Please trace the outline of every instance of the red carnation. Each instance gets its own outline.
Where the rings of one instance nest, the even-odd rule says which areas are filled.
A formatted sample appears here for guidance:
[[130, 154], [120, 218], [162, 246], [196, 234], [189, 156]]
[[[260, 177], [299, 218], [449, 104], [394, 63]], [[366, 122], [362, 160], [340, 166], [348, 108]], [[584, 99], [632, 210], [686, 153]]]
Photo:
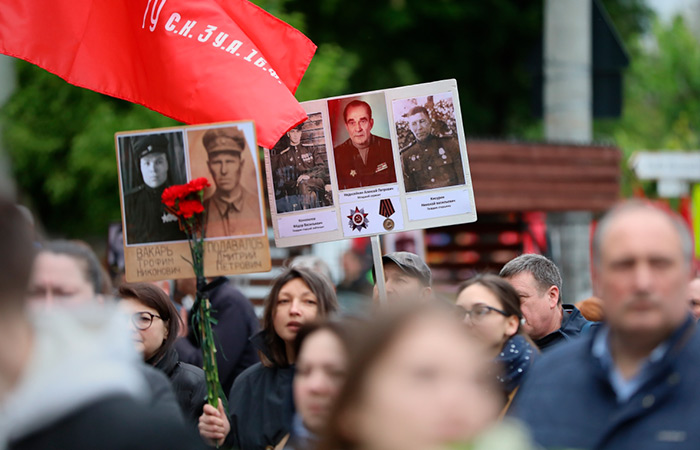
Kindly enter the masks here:
[[167, 188], [163, 191], [161, 199], [163, 203], [167, 206], [171, 208], [175, 208], [175, 203], [178, 198], [180, 198], [179, 193], [179, 186], [172, 186]]
[[208, 178], [202, 177], [189, 181], [188, 185], [190, 189], [190, 192], [197, 192], [202, 190], [210, 186], [210, 184], [207, 179]]
[[198, 200], [182, 200], [179, 204], [179, 213], [183, 218], [188, 219], [192, 217], [196, 213], [200, 213], [204, 211], [204, 207], [202, 203]]

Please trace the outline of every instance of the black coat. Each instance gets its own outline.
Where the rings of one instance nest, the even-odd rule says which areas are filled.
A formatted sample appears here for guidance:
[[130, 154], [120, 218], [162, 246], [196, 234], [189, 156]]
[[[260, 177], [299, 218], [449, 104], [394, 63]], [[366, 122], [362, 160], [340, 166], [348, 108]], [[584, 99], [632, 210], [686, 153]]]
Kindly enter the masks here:
[[174, 422], [182, 424], [185, 422], [184, 414], [179, 406], [173, 387], [172, 383], [166, 375], [160, 370], [146, 363], [142, 363], [137, 366], [149, 388], [150, 399], [148, 404], [159, 416], [168, 417]]
[[9, 443], [9, 450], [61, 450], [65, 449], [78, 450], [120, 450], [124, 449], [143, 450], [190, 450], [206, 448], [189, 428], [182, 427], [180, 423], [158, 413], [145, 404], [125, 395], [114, 395], [100, 398], [91, 403], [87, 404], [57, 421], [17, 440]]
[[[208, 293], [213, 317], [218, 322], [211, 327], [215, 337], [217, 351], [216, 355], [220, 381], [224, 393], [228, 393], [236, 377], [247, 368], [259, 361], [256, 350], [248, 339], [259, 330], [259, 322], [250, 301], [224, 277], [219, 277], [207, 285], [205, 289]], [[191, 328], [189, 335], [176, 341], [176, 348], [182, 361], [199, 367], [203, 366], [202, 353], [195, 335]]]
[[188, 422], [196, 424], [203, 411], [203, 407], [206, 402], [207, 391], [205, 375], [201, 368], [179, 361], [179, 356], [176, 350], [173, 348], [167, 352], [155, 366], [167, 375], [172, 385], [179, 405], [185, 418]]
[[[290, 430], [294, 413], [294, 407], [292, 393], [292, 384], [294, 372], [294, 366], [276, 367], [267, 367], [259, 363], [248, 369], [240, 375], [234, 384], [229, 395], [230, 423], [231, 429], [225, 444], [241, 450], [260, 450], [270, 446], [275, 446]], [[257, 334], [252, 340], [264, 352], [261, 334]]]

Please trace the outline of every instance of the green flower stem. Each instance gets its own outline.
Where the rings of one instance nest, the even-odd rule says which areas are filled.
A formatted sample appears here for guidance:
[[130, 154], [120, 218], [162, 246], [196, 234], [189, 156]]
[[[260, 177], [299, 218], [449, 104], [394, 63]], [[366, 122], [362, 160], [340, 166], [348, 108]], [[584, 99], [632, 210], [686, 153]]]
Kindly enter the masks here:
[[220, 386], [216, 357], [216, 351], [214, 338], [211, 326], [210, 307], [209, 299], [204, 296], [198, 290], [197, 294], [199, 306], [199, 333], [203, 355], [203, 367], [207, 384], [207, 402], [215, 408], [218, 408], [218, 401]]
[[203, 289], [207, 284], [204, 274], [204, 241], [205, 233], [202, 225], [203, 219], [203, 214], [196, 214], [192, 218], [183, 220], [192, 259], [191, 263], [197, 282], [196, 300], [193, 315], [193, 325], [200, 342], [203, 358], [203, 366], [207, 387], [207, 401], [213, 408], [218, 408], [218, 400], [222, 389], [220, 383], [216, 358], [216, 347], [212, 327], [211, 306], [208, 298]]

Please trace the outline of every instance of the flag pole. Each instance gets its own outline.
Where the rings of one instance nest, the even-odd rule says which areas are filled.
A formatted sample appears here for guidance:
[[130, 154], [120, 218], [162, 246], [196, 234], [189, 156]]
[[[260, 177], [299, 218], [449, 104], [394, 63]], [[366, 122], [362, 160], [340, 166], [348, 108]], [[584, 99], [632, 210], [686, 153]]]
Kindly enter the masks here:
[[383, 306], [387, 305], [387, 298], [385, 284], [384, 272], [382, 258], [380, 235], [374, 235], [370, 237], [371, 243], [374, 266], [375, 282], [378, 292], [379, 300], [379, 304]]

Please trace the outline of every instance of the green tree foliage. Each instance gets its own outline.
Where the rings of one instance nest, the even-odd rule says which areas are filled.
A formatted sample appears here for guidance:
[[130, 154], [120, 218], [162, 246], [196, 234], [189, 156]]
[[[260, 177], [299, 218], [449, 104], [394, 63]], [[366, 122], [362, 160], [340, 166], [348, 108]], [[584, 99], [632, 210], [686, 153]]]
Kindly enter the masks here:
[[611, 138], [623, 151], [623, 195], [630, 195], [635, 187], [642, 187], [648, 195], [653, 196], [655, 189], [652, 183], [639, 184], [626, 162], [633, 152], [641, 150], [696, 150], [700, 148], [700, 44], [680, 16], [671, 23], [666, 25], [657, 21], [653, 25], [651, 34], [637, 41], [630, 47], [631, 65], [625, 77], [624, 110], [621, 120], [600, 124], [598, 136]]
[[4, 145], [10, 156], [16, 181], [20, 189], [21, 201], [29, 205], [38, 216], [37, 220], [53, 234], [74, 237], [104, 233], [108, 222], [120, 220], [117, 167], [113, 133], [118, 131], [171, 126], [176, 122], [143, 107], [108, 97], [70, 85], [58, 77], [25, 62], [17, 61], [19, 87], [2, 109]]
[[[319, 48], [296, 94], [300, 101], [448, 78], [458, 79], [465, 128], [470, 135], [518, 135], [532, 122], [529, 103], [530, 87], [525, 64], [541, 33], [542, 0], [494, 0], [487, 2], [459, 0], [387, 0], [383, 1], [357, 0], [350, 2], [335, 0], [256, 0], [261, 7], [306, 33]], [[114, 132], [170, 126], [177, 122], [142, 107], [77, 88], [30, 64], [18, 62], [19, 87], [1, 111], [4, 145], [10, 154], [22, 202], [30, 206], [50, 234], [68, 237], [104, 236], [107, 224], [120, 218]], [[643, 0], [604, 0], [615, 22], [624, 21], [623, 33], [637, 33], [644, 25]], [[688, 114], [688, 124], [698, 116]]]
[[487, 2], [455, 0], [393, 0], [389, 1], [357, 0], [351, 2], [336, 0], [289, 0], [290, 8], [304, 12], [310, 38], [321, 45], [333, 43], [356, 57], [357, 66], [350, 75], [348, 89], [334, 93], [338, 95], [450, 78], [457, 78], [465, 127], [468, 134], [502, 134], [508, 132], [514, 124], [529, 119], [529, 80], [524, 68], [529, 55], [540, 36], [542, 5], [541, 0], [494, 0]]

